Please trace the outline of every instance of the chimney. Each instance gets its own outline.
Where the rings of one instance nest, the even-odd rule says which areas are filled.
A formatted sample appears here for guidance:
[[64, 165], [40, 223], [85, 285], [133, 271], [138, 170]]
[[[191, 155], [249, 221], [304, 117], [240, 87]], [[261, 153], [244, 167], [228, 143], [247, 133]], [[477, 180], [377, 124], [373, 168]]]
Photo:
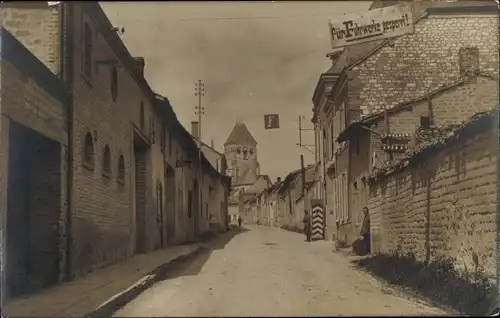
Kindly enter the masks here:
[[191, 124], [191, 134], [193, 138], [198, 139], [199, 139], [199, 122], [197, 121], [192, 121]]
[[136, 63], [136, 65], [139, 70], [141, 75], [144, 76], [145, 61], [143, 57], [134, 57], [134, 59]]
[[281, 177], [279, 177], [276, 179], [276, 183], [280, 183], [281, 181]]

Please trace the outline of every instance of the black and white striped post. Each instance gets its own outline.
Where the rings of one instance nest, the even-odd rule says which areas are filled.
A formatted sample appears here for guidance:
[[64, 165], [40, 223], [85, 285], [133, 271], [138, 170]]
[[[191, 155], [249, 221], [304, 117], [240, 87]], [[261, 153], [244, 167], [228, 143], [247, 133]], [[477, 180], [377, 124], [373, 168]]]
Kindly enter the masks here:
[[325, 214], [323, 202], [324, 201], [316, 199], [317, 200], [311, 200], [311, 240], [325, 240]]

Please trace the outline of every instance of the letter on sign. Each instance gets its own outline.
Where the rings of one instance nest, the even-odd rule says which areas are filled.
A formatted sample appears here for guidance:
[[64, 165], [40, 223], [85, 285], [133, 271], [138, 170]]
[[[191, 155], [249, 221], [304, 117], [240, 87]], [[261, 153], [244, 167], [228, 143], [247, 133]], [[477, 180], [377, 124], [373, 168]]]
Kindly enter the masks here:
[[264, 115], [265, 125], [265, 129], [278, 129], [279, 127], [279, 115], [277, 114], [274, 114], [270, 115]]

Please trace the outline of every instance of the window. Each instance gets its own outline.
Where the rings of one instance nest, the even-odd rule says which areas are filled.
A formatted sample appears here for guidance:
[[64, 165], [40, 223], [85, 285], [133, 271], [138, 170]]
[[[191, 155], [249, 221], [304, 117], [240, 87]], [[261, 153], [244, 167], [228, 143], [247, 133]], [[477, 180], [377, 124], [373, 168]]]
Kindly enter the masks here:
[[125, 180], [125, 169], [124, 156], [122, 155], [120, 155], [118, 163], [118, 182], [122, 184], [124, 184]]
[[192, 202], [193, 204], [192, 199], [193, 199], [192, 196], [192, 190], [189, 190], [188, 193], [188, 217], [191, 218], [192, 216]]
[[159, 224], [163, 224], [163, 188], [161, 183], [158, 179], [157, 184], [157, 221]]
[[182, 192], [180, 188], [178, 188], [177, 191], [177, 196], [178, 198], [177, 203], [178, 201], [177, 206], [178, 207], [174, 210], [179, 210], [181, 209], [183, 205], [182, 202]]
[[92, 46], [93, 48], [92, 41], [92, 31], [90, 27], [87, 23], [84, 23], [84, 29], [83, 40], [82, 47], [83, 45], [82, 65], [82, 69], [83, 73], [86, 77], [90, 79], [92, 75]]
[[110, 87], [112, 100], [115, 101], [117, 100], [118, 90], [118, 77], [117, 68], [114, 64], [111, 68], [111, 83]]
[[479, 71], [479, 51], [477, 47], [463, 47], [465, 48], [460, 48], [459, 53], [459, 68], [460, 76], [463, 76], [473, 74]]
[[168, 132], [168, 152], [170, 156], [172, 153], [172, 133], [170, 132]]
[[84, 151], [83, 158], [83, 163], [85, 167], [90, 169], [94, 169], [94, 149], [93, 138], [91, 134], [87, 133], [85, 136], [84, 142], [84, 146], [83, 153]]
[[330, 144], [331, 148], [331, 156], [333, 159], [335, 148], [335, 142], [334, 129], [334, 125], [333, 122], [330, 126], [331, 140]]
[[111, 158], [110, 149], [108, 145], [105, 145], [103, 153], [103, 175], [108, 175], [108, 177], [111, 173]]
[[250, 148], [249, 151], [250, 155], [253, 155], [254, 153], [254, 152], [253, 148]]
[[239, 147], [237, 150], [237, 154], [241, 154], [241, 150]]
[[165, 136], [166, 132], [165, 128], [165, 124], [164, 122], [161, 129], [160, 142], [161, 153], [164, 153], [165, 147]]
[[145, 122], [145, 117], [144, 108], [144, 104], [145, 103], [141, 102], [140, 107], [140, 115], [139, 113], [140, 118], [139, 123], [141, 131], [143, 128], [144, 130]]
[[155, 144], [156, 140], [156, 126], [155, 121], [153, 117], [154, 116], [150, 116], [151, 130], [151, 139], [153, 144]]
[[424, 128], [428, 128], [430, 125], [430, 120], [429, 116], [421, 116], [420, 119], [420, 126]]

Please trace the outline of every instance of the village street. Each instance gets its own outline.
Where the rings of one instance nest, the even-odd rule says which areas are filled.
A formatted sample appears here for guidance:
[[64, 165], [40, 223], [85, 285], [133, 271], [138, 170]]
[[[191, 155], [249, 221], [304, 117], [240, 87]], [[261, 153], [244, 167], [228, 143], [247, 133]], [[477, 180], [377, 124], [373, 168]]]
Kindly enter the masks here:
[[182, 316], [186, 317], [207, 316], [301, 316], [322, 315], [326, 316], [349, 315], [445, 315], [441, 310], [429, 307], [407, 297], [396, 296], [396, 291], [390, 292], [373, 278], [363, 272], [350, 267], [349, 259], [343, 255], [332, 252], [332, 243], [323, 241], [312, 243], [305, 242], [302, 235], [274, 228], [254, 226], [244, 230], [229, 241], [226, 245], [200, 256], [190, 264], [163, 281], [158, 283], [116, 313], [118, 317], [159, 316]]

